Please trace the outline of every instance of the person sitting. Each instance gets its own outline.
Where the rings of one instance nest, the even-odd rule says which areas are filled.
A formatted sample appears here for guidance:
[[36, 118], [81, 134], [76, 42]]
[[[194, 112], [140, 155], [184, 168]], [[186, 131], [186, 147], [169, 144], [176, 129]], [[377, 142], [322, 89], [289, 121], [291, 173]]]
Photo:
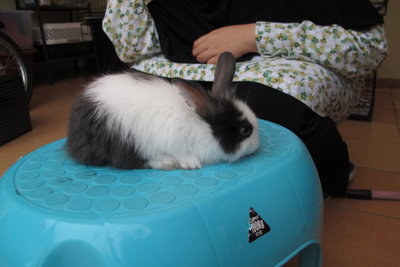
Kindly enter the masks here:
[[215, 64], [221, 52], [229, 51], [238, 59], [234, 81], [237, 95], [248, 103], [258, 117], [282, 125], [296, 134], [305, 144], [313, 159], [319, 175], [323, 191], [331, 196], [341, 196], [345, 191], [348, 184], [350, 163], [347, 147], [335, 125], [349, 117], [358, 100], [363, 84], [363, 77], [377, 69], [388, 53], [382, 17], [368, 0], [329, 0], [325, 1], [309, 0], [256, 1], [222, 0], [153, 0], [147, 4], [142, 0], [109, 0], [102, 27], [113, 44], [121, 61], [131, 64], [132, 69], [167, 78], [181, 78], [198, 82], [208, 89], [213, 79]]

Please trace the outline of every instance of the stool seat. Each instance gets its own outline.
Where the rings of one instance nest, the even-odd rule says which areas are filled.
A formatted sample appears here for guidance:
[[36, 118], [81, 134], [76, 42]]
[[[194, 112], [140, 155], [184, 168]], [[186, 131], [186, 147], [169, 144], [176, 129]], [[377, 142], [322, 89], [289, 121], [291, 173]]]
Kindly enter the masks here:
[[317, 172], [310, 156], [304, 145], [296, 136], [286, 129], [270, 122], [259, 120], [261, 145], [256, 154], [234, 163], [225, 163], [209, 166], [196, 170], [127, 170], [81, 165], [70, 159], [65, 150], [65, 139], [48, 144], [21, 158], [5, 173], [0, 181], [0, 266], [84, 267], [93, 266], [247, 266], [255, 265], [266, 266], [282, 265], [300, 252], [300, 263], [305, 266], [321, 266], [321, 235], [323, 200]]

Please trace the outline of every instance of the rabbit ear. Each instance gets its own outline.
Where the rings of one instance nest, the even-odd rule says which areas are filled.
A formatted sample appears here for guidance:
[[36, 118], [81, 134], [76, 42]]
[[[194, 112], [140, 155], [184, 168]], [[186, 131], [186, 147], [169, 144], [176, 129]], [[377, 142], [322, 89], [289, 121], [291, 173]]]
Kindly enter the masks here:
[[198, 84], [194, 82], [190, 82], [179, 78], [175, 78], [170, 82], [179, 90], [181, 94], [185, 99], [187, 104], [195, 110], [200, 116], [204, 117], [214, 113], [216, 109], [216, 105], [213, 100], [208, 94], [205, 89]]
[[231, 89], [231, 85], [233, 80], [236, 68], [236, 60], [232, 53], [228, 52], [223, 52], [220, 56], [217, 63], [215, 71], [214, 82], [212, 88], [212, 95], [217, 98], [226, 98], [231, 99], [235, 93]]

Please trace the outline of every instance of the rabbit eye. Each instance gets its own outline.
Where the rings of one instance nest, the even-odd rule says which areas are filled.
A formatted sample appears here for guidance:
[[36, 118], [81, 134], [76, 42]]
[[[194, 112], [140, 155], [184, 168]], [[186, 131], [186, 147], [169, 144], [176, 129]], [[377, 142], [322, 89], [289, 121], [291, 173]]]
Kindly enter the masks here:
[[244, 136], [249, 136], [252, 132], [252, 127], [244, 126], [239, 128], [239, 133]]

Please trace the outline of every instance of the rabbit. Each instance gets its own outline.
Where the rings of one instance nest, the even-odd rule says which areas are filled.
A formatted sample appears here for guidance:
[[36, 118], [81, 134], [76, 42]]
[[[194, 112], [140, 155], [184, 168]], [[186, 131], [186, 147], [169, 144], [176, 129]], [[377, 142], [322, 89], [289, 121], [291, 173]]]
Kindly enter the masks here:
[[197, 83], [175, 78], [169, 81], [149, 74], [129, 72], [118, 74], [110, 74], [99, 78], [90, 84], [78, 97], [71, 110], [66, 144], [69, 155], [76, 161], [83, 164], [99, 166], [108, 165], [122, 169], [141, 169], [146, 168], [170, 170], [175, 169], [197, 169], [209, 164], [235, 161], [244, 156], [254, 153], [259, 146], [258, 122], [255, 115], [245, 103], [235, 97], [235, 91], [232, 86], [236, 61], [232, 54], [225, 52], [220, 57], [215, 70], [215, 78], [210, 93]]

